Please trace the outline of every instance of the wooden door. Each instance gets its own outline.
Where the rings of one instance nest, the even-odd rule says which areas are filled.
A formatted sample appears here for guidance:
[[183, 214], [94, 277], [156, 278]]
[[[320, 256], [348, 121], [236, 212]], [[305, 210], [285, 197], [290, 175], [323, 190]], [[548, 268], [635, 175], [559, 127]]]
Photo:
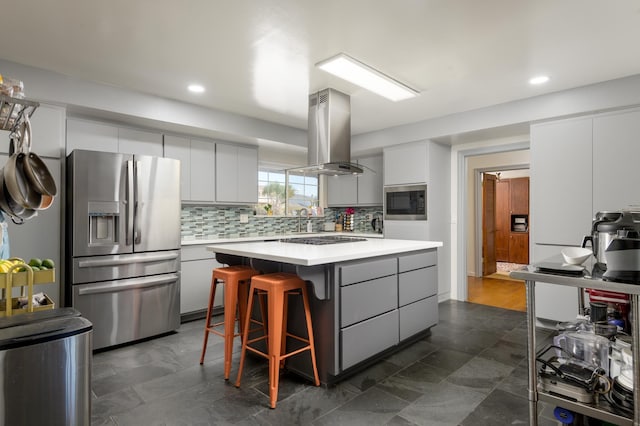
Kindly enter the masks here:
[[510, 180], [511, 213], [517, 215], [529, 215], [529, 177], [523, 177], [521, 178], [514, 178]]
[[482, 206], [483, 216], [482, 221], [483, 225], [482, 230], [483, 239], [482, 252], [482, 267], [483, 275], [490, 275], [496, 272], [497, 268], [496, 262], [495, 243], [495, 223], [496, 201], [496, 183], [497, 179], [495, 175], [483, 173], [482, 196]]
[[496, 217], [495, 226], [496, 232], [495, 243], [496, 261], [501, 262], [509, 262], [509, 248], [510, 226], [510, 187], [509, 180], [507, 179], [496, 182]]

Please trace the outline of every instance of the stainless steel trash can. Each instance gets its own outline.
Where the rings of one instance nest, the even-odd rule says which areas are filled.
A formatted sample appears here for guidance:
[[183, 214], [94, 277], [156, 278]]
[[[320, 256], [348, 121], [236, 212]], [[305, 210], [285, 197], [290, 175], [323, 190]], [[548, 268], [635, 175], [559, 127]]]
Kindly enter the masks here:
[[89, 425], [91, 421], [91, 391], [92, 324], [71, 307], [23, 314], [0, 319], [0, 425]]

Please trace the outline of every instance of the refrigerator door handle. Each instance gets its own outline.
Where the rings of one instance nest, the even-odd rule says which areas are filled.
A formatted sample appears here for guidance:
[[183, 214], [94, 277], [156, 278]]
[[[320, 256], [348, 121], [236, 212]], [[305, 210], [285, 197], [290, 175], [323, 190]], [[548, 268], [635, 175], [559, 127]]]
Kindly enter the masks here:
[[125, 237], [126, 242], [125, 242], [127, 246], [132, 244], [132, 234], [133, 228], [134, 212], [132, 204], [132, 200], [134, 199], [133, 186], [134, 178], [133, 161], [131, 160], [126, 161], [127, 185], [126, 189], [127, 193], [125, 204], [126, 204]]
[[78, 294], [81, 295], [87, 295], [104, 293], [108, 293], [110, 294], [119, 291], [124, 291], [142, 288], [154, 287], [174, 282], [176, 282], [179, 278], [179, 274], [169, 274], [158, 277], [148, 277], [129, 279], [114, 281], [102, 284], [87, 284], [80, 286]]
[[147, 263], [161, 261], [173, 260], [178, 258], [179, 254], [175, 251], [174, 253], [156, 254], [149, 255], [149, 254], [134, 256], [128, 256], [116, 259], [91, 259], [83, 260], [78, 262], [78, 268], [88, 268], [104, 266], [111, 266], [128, 265], [134, 263]]
[[136, 166], [136, 184], [138, 185], [136, 188], [136, 194], [135, 211], [134, 215], [136, 219], [134, 223], [135, 228], [134, 233], [134, 244], [141, 244], [141, 229], [140, 225], [141, 211], [143, 207], [143, 202], [137, 200], [142, 196], [142, 189], [139, 184], [138, 174], [142, 168], [142, 165], [140, 161], [136, 161], [135, 168]]

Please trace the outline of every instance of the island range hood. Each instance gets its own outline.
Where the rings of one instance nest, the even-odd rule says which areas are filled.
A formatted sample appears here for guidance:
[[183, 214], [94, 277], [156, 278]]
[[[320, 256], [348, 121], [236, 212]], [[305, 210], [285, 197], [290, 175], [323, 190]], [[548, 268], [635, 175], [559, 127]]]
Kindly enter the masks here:
[[329, 88], [309, 95], [308, 134], [308, 157], [307, 166], [289, 169], [288, 172], [301, 172], [310, 174], [329, 175], [360, 174], [364, 171], [357, 164], [350, 162], [351, 116], [349, 96], [334, 89]]

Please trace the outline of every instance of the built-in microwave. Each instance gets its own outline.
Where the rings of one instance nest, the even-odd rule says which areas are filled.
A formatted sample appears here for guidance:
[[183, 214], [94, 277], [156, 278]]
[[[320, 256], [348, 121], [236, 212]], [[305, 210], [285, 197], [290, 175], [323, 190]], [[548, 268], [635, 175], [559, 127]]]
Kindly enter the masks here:
[[427, 184], [415, 184], [417, 185], [387, 186], [384, 187], [384, 220], [427, 220]]

